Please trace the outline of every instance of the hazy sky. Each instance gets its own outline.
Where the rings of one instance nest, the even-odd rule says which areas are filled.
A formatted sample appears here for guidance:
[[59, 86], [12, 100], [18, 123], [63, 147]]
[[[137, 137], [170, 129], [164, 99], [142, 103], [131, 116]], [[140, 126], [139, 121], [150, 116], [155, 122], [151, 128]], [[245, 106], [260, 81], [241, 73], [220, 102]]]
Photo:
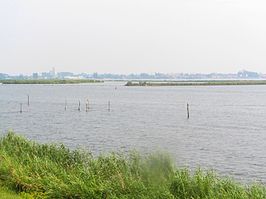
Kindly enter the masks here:
[[59, 71], [86, 72], [110, 72], [115, 73], [150, 72], [236, 72], [242, 69], [252, 70], [266, 73], [266, 0], [261, 0], [0, 0], [0, 72], [11, 73], [26, 73], [47, 71], [54, 67]]

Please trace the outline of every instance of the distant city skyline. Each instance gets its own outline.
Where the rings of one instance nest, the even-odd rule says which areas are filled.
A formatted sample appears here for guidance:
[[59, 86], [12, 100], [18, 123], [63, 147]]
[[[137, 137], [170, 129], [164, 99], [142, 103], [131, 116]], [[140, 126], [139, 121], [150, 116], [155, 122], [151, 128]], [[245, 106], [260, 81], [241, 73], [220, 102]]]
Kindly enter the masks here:
[[43, 0], [39, 1], [25, 0], [12, 0], [8, 1], [0, 1], [0, 71], [5, 73], [18, 74], [29, 74], [33, 71], [39, 72], [46, 71], [55, 66], [58, 71], [71, 71], [77, 73], [83, 72], [118, 73], [124, 74], [145, 72], [150, 73], [156, 72], [169, 73], [210, 73], [214, 72], [231, 73], [244, 69], [266, 73], [266, 25], [265, 21], [266, 15], [266, 2], [261, 0], [136, 0], [132, 1], [122, 0], [111, 1], [107, 0], [88, 1], [80, 0]]
[[67, 71], [60, 71], [56, 72], [55, 68], [53, 68], [49, 71], [39, 73], [35, 72], [29, 75], [24, 74], [15, 75], [0, 73], [0, 80], [11, 79], [115, 79], [155, 79], [266, 79], [266, 74], [254, 72], [254, 71], [241, 70], [236, 73], [137, 73], [125, 74], [103, 73], [96, 73], [98, 72], [90, 73], [83, 72], [81, 73], [75, 73]]
[[69, 72], [75, 74], [88, 73], [93, 74], [91, 73], [108, 74], [117, 74], [122, 75], [139, 74], [143, 73], [150, 74], [160, 73], [165, 74], [182, 74], [180, 73], [189, 74], [210, 74], [214, 73], [221, 74], [234, 74], [240, 71], [251, 71], [256, 72], [260, 74], [266, 74], [266, 72], [251, 70], [244, 68], [239, 69], [235, 71], [223, 72], [216, 71], [204, 72], [190, 72], [182, 71], [176, 72], [172, 71], [168, 72], [155, 71], [149, 72], [145, 71], [133, 72], [114, 72], [102, 71], [104, 72], [99, 71], [95, 71], [89, 70], [83, 71], [59, 70], [55, 67], [48, 68], [45, 70], [36, 71], [18, 72], [6, 72], [1, 70], [1, 66], [0, 68], [0, 73], [4, 74], [13, 75], [31, 75], [34, 73], [38, 73], [38, 74], [50, 72], [54, 72], [54, 73], [61, 72]]

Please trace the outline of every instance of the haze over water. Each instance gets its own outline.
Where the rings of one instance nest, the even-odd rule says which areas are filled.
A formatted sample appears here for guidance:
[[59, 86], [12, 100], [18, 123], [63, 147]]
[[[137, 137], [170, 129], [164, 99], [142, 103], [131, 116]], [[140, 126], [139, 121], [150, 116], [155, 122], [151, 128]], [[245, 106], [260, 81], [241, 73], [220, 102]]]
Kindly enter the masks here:
[[[87, 148], [95, 154], [106, 153], [113, 151], [128, 151], [134, 149], [146, 152], [157, 150], [163, 150], [171, 153], [177, 164], [193, 169], [199, 166], [216, 170], [223, 175], [229, 175], [246, 182], [254, 180], [266, 183], [266, 121], [266, 86], [251, 86], [175, 87], [123, 87], [124, 83], [108, 83], [73, 85], [0, 85], [0, 128], [1, 134], [12, 128], [16, 133], [24, 135], [29, 138], [41, 142], [61, 142], [73, 148], [80, 146]], [[190, 103], [190, 120], [186, 116], [186, 102]], [[85, 113], [85, 103], [88, 98], [90, 103], [90, 111]], [[19, 114], [19, 103], [23, 103], [23, 113]], [[30, 107], [27, 106], [27, 94], [30, 94]], [[81, 112], [77, 111], [79, 99], [81, 103]], [[107, 104], [110, 99], [111, 105], [111, 110], [109, 113]], [[65, 111], [65, 99], [67, 99], [67, 110]]]

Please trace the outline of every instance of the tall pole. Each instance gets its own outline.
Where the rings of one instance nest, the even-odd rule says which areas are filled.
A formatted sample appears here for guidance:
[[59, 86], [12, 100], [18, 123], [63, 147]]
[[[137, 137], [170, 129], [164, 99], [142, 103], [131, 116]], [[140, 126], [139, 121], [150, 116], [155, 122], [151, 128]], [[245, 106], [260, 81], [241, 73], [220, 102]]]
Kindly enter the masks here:
[[89, 100], [87, 98], [86, 108], [86, 112], [90, 111], [89, 110]]
[[81, 110], [80, 105], [81, 105], [80, 100], [78, 106], [78, 111], [80, 111]]
[[67, 100], [65, 98], [65, 112], [67, 109]]
[[30, 104], [30, 97], [28, 93], [27, 98], [28, 99], [27, 101], [28, 107]]
[[187, 102], [187, 119], [189, 119], [190, 118], [189, 105]]
[[111, 104], [109, 100], [108, 102], [108, 111], [112, 110], [111, 109]]

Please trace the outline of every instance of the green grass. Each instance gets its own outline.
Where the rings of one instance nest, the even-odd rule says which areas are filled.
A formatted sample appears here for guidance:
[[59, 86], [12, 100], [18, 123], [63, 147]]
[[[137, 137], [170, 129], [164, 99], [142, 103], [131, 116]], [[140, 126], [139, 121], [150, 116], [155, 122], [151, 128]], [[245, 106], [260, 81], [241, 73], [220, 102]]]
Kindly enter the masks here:
[[0, 185], [0, 199], [21, 199], [23, 198], [16, 193], [9, 190], [5, 187], [1, 187]]
[[187, 80], [185, 81], [128, 81], [125, 86], [218, 86], [237, 85], [266, 85], [266, 80]]
[[16, 135], [10, 132], [0, 139], [0, 179], [2, 186], [7, 188], [12, 192], [3, 192], [8, 197], [13, 197], [14, 192], [20, 193], [20, 197], [37, 198], [59, 198], [80, 199], [82, 198], [103, 199], [170, 199], [261, 199], [266, 198], [266, 190], [264, 185], [256, 185], [246, 186], [225, 178], [221, 178], [217, 176], [212, 172], [204, 172], [200, 170], [192, 173], [185, 169], [180, 169], [174, 166], [169, 155], [162, 153], [158, 153], [142, 156], [137, 153], [133, 152], [127, 155], [116, 153], [103, 156], [94, 157], [86, 151], [76, 150], [71, 151], [63, 145], [43, 144], [39, 144]]
[[103, 82], [99, 80], [87, 79], [64, 79], [66, 80], [60, 79], [41, 79], [37, 80], [0, 80], [0, 83], [5, 84], [71, 84], [88, 83], [94, 83]]

